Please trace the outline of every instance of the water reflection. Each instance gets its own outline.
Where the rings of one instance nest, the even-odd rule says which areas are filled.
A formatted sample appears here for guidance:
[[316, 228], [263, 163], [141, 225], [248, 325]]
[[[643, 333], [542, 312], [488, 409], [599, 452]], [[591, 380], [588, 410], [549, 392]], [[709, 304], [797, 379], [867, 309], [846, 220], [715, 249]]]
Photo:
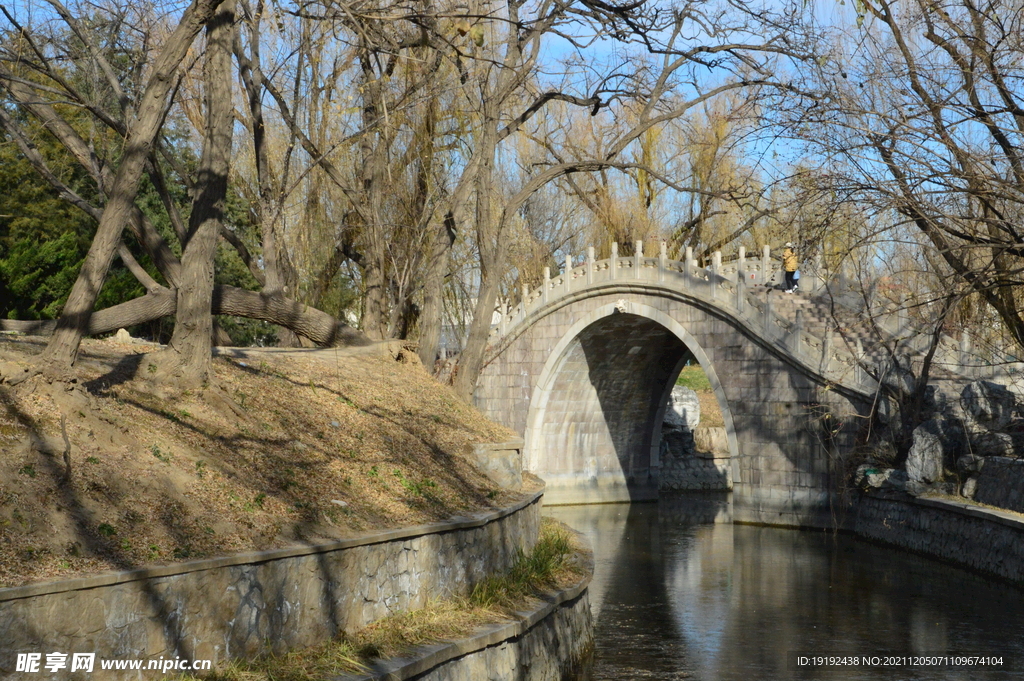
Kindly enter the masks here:
[[[596, 623], [595, 681], [624, 681], [649, 678], [726, 680], [789, 679], [1020, 679], [1024, 661], [1024, 591], [928, 559], [843, 536], [729, 524], [728, 505], [723, 497], [683, 497], [652, 504], [561, 507], [544, 511], [585, 533], [595, 548], [596, 571], [590, 596]], [[872, 668], [793, 669], [793, 652], [830, 655], [1000, 654], [1010, 669]]]

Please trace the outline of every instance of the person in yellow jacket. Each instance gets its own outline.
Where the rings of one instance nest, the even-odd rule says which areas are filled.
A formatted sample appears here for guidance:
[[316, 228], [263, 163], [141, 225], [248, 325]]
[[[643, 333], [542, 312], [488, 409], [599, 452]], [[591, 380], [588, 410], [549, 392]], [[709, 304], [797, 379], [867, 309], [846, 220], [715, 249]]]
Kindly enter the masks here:
[[798, 266], [798, 261], [792, 242], [787, 242], [783, 254], [783, 268], [785, 272], [785, 292], [792, 293], [797, 289], [796, 273]]

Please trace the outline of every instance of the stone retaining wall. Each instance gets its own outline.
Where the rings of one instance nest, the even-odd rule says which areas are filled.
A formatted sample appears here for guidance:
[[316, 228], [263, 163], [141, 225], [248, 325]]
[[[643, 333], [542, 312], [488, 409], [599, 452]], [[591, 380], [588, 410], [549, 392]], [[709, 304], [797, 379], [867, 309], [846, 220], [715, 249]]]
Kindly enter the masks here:
[[923, 553], [1020, 583], [1024, 583], [1024, 520], [1018, 515], [943, 499], [864, 495], [857, 503], [851, 529], [858, 535], [910, 550]]
[[981, 471], [978, 477], [976, 491], [974, 497], [977, 501], [987, 504], [1020, 512], [1024, 512], [1024, 461], [1002, 457], [986, 457]]
[[712, 491], [732, 490], [732, 469], [726, 429], [719, 427], [698, 427], [693, 432], [676, 430], [663, 432], [660, 457], [659, 489], [673, 491], [695, 490]]
[[543, 603], [528, 611], [520, 612], [515, 621], [490, 625], [459, 641], [420, 647], [407, 657], [378, 662], [369, 673], [339, 678], [335, 681], [573, 681], [586, 678], [585, 670], [589, 668], [593, 651], [593, 625], [587, 590], [594, 569], [591, 562], [584, 578], [575, 586], [548, 596]]
[[723, 491], [732, 489], [731, 460], [728, 455], [718, 456], [709, 453], [697, 452], [690, 454], [671, 453], [662, 456], [659, 484], [661, 490], [706, 490]]
[[520, 551], [529, 551], [539, 534], [541, 490], [506, 509], [442, 523], [378, 532], [324, 545], [288, 548], [0, 590], [0, 679], [26, 678], [14, 671], [18, 653], [73, 653], [97, 653], [96, 671], [92, 674], [60, 672], [47, 678], [138, 679], [151, 677], [154, 672], [99, 672], [100, 658], [180, 658], [215, 661], [306, 646], [358, 628], [395, 611], [421, 607], [429, 598], [466, 593], [484, 576], [510, 568]]

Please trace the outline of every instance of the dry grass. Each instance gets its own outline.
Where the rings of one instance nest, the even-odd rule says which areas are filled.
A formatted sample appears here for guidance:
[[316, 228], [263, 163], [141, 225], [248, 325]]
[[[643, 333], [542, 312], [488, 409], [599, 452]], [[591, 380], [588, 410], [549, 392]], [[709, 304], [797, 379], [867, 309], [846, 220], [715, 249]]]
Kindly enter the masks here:
[[[500, 491], [461, 455], [470, 443], [507, 440], [515, 434], [487, 420], [415, 364], [398, 362], [391, 355], [361, 356], [331, 351], [282, 353], [251, 350], [234, 357], [217, 357], [210, 386], [167, 399], [146, 382], [154, 364], [145, 353], [156, 347], [87, 340], [78, 367], [78, 384], [48, 383], [38, 377], [10, 386], [10, 377], [17, 376], [43, 346], [37, 339], [0, 339], [0, 429], [0, 587], [100, 571], [129, 568], [349, 536], [359, 531], [436, 521], [471, 510], [502, 506], [521, 494]], [[66, 416], [73, 464], [71, 482], [65, 482], [59, 421]]]
[[510, 619], [515, 611], [529, 606], [537, 593], [545, 589], [568, 588], [583, 576], [581, 565], [586, 549], [581, 544], [578, 535], [556, 521], [545, 517], [537, 545], [529, 555], [522, 556], [509, 573], [489, 578], [475, 588], [470, 597], [434, 601], [421, 609], [399, 613], [379, 620], [363, 630], [322, 645], [290, 652], [284, 655], [230, 663], [224, 669], [204, 678], [208, 681], [316, 681], [342, 674], [363, 671], [372, 660], [396, 657], [417, 646], [466, 637], [482, 625]]
[[724, 427], [724, 420], [719, 403], [714, 393], [710, 391], [697, 391], [698, 398], [700, 405], [701, 413], [700, 426], [705, 427]]

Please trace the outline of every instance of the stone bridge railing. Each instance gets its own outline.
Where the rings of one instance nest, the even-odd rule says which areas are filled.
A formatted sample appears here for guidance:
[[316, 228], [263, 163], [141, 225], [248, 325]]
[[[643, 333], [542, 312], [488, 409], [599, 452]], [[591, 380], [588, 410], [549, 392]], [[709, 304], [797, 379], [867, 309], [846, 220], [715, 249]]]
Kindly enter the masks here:
[[[709, 268], [700, 268], [688, 248], [684, 261], [668, 260], [664, 242], [657, 257], [644, 256], [642, 242], [636, 242], [633, 256], [619, 257], [617, 244], [612, 244], [612, 258], [596, 261], [594, 248], [590, 248], [584, 264], [573, 266], [571, 257], [566, 257], [566, 269], [553, 279], [545, 267], [543, 284], [532, 292], [524, 286], [519, 304], [506, 307], [506, 312], [498, 315], [489, 342], [491, 353], [499, 353], [537, 319], [575, 300], [608, 293], [643, 293], [678, 297], [731, 321], [740, 332], [826, 382], [865, 396], [874, 395], [878, 383], [862, 368], [863, 348], [849, 349], [830, 332], [823, 338], [808, 333], [804, 327], [803, 310], [798, 310], [794, 321], [785, 320], [772, 311], [772, 295], [761, 298], [751, 295], [749, 288], [772, 281], [775, 271], [767, 246], [759, 260], [747, 259], [742, 249], [738, 260], [727, 267], [722, 266], [720, 253], [715, 253]], [[821, 281], [808, 281], [812, 290], [821, 286]]]

